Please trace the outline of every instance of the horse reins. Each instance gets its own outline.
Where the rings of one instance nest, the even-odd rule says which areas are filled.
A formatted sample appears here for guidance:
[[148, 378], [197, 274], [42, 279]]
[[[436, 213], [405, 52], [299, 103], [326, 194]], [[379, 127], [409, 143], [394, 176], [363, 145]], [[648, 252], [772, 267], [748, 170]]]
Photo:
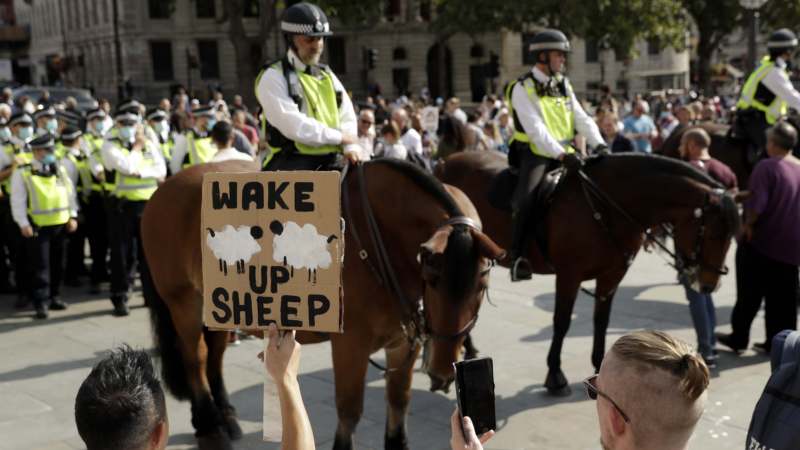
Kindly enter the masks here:
[[[477, 322], [478, 317], [477, 313], [460, 331], [452, 335], [445, 335], [434, 332], [428, 325], [424, 309], [424, 303], [421, 298], [413, 302], [409, 300], [401, 286], [385, 245], [381, 232], [369, 200], [365, 175], [364, 164], [358, 164], [356, 169], [358, 186], [369, 237], [374, 251], [372, 258], [356, 228], [348, 193], [343, 192], [343, 205], [347, 222], [352, 236], [358, 248], [358, 255], [371, 271], [380, 285], [386, 287], [400, 308], [403, 319], [401, 323], [401, 328], [410, 346], [409, 359], [413, 357], [413, 349], [416, 344], [424, 344], [428, 339], [450, 341], [462, 338], [472, 330]], [[447, 226], [463, 226], [480, 231], [480, 226], [473, 220], [465, 216], [455, 216], [444, 222], [437, 230]], [[396, 369], [388, 369], [375, 362], [370, 357], [369, 362], [378, 369], [386, 372]], [[342, 176], [342, 184], [347, 174], [346, 168]], [[485, 269], [480, 273], [484, 274], [491, 269], [491, 264], [489, 269]]]

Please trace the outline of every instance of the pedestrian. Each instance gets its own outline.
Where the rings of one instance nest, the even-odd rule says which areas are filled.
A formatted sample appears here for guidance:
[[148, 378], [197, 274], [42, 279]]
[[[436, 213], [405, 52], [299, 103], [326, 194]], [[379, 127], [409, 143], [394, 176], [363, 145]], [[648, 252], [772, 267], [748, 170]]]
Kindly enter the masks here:
[[755, 167], [750, 177], [748, 186], [750, 195], [744, 206], [744, 223], [742, 237], [737, 249], [736, 261], [737, 298], [731, 317], [732, 334], [717, 334], [718, 341], [738, 353], [747, 348], [749, 341], [751, 324], [759, 310], [763, 299], [765, 309], [766, 339], [763, 343], [757, 343], [753, 347], [769, 354], [773, 336], [785, 329], [797, 329], [798, 266], [800, 262], [800, 206], [800, 160], [791, 155], [791, 151], [797, 143], [797, 130], [787, 122], [779, 121], [768, 130], [766, 147], [768, 158], [760, 161]]
[[13, 172], [11, 182], [11, 212], [23, 239], [28, 267], [24, 267], [28, 281], [28, 296], [35, 309], [37, 319], [45, 319], [49, 316], [48, 309], [59, 310], [66, 309], [67, 305], [60, 298], [61, 279], [63, 268], [63, 246], [65, 233], [73, 233], [77, 228], [78, 207], [74, 188], [66, 171], [55, 157], [55, 137], [51, 134], [45, 131], [29, 142], [34, 157], [30, 164]]
[[171, 159], [169, 165], [171, 174], [175, 175], [184, 169], [192, 166], [210, 161], [216, 152], [216, 148], [213, 146], [209, 132], [217, 122], [215, 111], [213, 107], [209, 106], [203, 106], [193, 110], [192, 114], [194, 118], [194, 127], [188, 130], [184, 133], [176, 136]]
[[622, 133], [620, 133], [619, 124], [619, 119], [614, 111], [604, 111], [599, 119], [599, 125], [603, 138], [609, 143], [611, 153], [631, 152], [635, 151], [634, 143]]
[[35, 132], [37, 135], [42, 133], [47, 132], [57, 137], [58, 129], [58, 123], [56, 119], [56, 110], [52, 106], [48, 106], [33, 112], [33, 118], [35, 122]]
[[440, 118], [439, 130], [441, 136], [437, 144], [436, 158], [440, 159], [444, 159], [453, 154], [464, 151], [466, 147], [465, 138], [466, 132], [466, 125], [462, 124], [461, 121], [450, 115], [445, 115]]
[[[147, 127], [151, 131], [151, 135], [156, 136], [154, 143], [161, 149], [161, 153], [165, 161], [171, 161], [173, 150], [175, 146], [175, 138], [173, 133], [172, 133], [167, 111], [159, 107], [150, 110], [146, 113]], [[171, 175], [171, 168], [167, 165], [167, 178]]]
[[234, 127], [228, 122], [220, 121], [211, 129], [211, 138], [214, 146], [217, 150], [210, 162], [218, 162], [230, 160], [236, 160], [253, 161], [252, 157], [241, 152], [233, 148], [234, 136]]
[[399, 128], [394, 121], [390, 121], [381, 128], [380, 133], [380, 137], [377, 142], [375, 148], [375, 158], [391, 158], [405, 160], [408, 158], [408, 149], [400, 141], [400, 133]]
[[414, 152], [421, 157], [423, 153], [422, 140], [420, 133], [415, 129], [411, 125], [408, 113], [404, 107], [396, 107], [392, 112], [391, 119], [397, 126], [401, 132], [400, 143], [407, 149], [405, 150]]
[[490, 149], [486, 139], [486, 137], [479, 123], [480, 115], [477, 111], [471, 111], [467, 115], [467, 119], [465, 139], [465, 151], [485, 151]]
[[461, 109], [460, 104], [460, 100], [456, 97], [452, 97], [446, 101], [445, 106], [445, 113], [454, 117], [458, 120], [464, 125], [466, 125], [468, 120], [467, 114]]
[[255, 147], [258, 147], [259, 140], [258, 131], [253, 127], [247, 124], [245, 111], [240, 109], [234, 110], [231, 118], [235, 129], [244, 134], [250, 144]]
[[372, 158], [373, 154], [376, 135], [375, 130], [375, 118], [373, 110], [366, 107], [359, 112], [358, 133], [358, 141], [362, 151], [359, 159], [368, 160]]
[[82, 137], [83, 133], [80, 129], [69, 124], [62, 130], [56, 146], [61, 145], [63, 157], [57, 150], [56, 155], [61, 165], [65, 168], [75, 190], [80, 212], [78, 219], [79, 228], [68, 237], [66, 251], [66, 266], [63, 279], [66, 286], [77, 287], [83, 286], [80, 278], [89, 274], [85, 264], [85, 244], [87, 239], [86, 226], [86, 220], [83, 214], [88, 205], [88, 198], [92, 191], [93, 182], [89, 165], [89, 155], [84, 145]]
[[639, 152], [652, 153], [652, 148], [651, 139], [656, 138], [658, 134], [657, 129], [653, 121], [646, 112], [648, 106], [644, 100], [639, 100], [634, 102], [632, 114], [623, 120], [625, 135], [634, 142], [635, 150]]
[[502, 144], [500, 148], [500, 152], [507, 154], [509, 150], [510, 143], [513, 137], [514, 131], [514, 127], [508, 110], [505, 106], [498, 111], [497, 117], [497, 121], [499, 134], [502, 140]]
[[146, 138], [141, 118], [137, 107], [119, 109], [115, 115], [116, 123], [115, 128], [109, 133], [102, 150], [102, 158], [106, 173], [106, 181], [114, 185], [108, 203], [111, 257], [111, 298], [115, 315], [124, 316], [129, 314], [128, 299], [133, 282], [134, 262], [140, 274], [147, 270], [146, 261], [143, 254], [140, 232], [141, 215], [147, 202], [156, 190], [159, 181], [166, 177], [166, 165], [160, 150], [153, 142]]

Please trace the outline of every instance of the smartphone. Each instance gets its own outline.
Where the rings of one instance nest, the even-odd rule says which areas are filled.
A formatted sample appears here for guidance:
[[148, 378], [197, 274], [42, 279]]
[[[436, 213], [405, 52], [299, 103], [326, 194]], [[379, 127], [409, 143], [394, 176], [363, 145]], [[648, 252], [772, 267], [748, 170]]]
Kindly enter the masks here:
[[486, 357], [462, 361], [455, 364], [456, 374], [456, 390], [458, 405], [461, 417], [468, 416], [471, 420], [478, 436], [496, 428], [495, 407], [495, 387], [493, 377], [493, 362], [491, 358]]

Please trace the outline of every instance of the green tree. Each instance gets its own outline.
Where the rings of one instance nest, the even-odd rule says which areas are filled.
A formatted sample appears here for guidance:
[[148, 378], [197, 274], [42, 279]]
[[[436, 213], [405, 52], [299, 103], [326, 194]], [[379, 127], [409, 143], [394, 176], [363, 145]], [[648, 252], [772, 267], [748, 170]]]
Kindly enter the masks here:
[[737, 0], [681, 0], [682, 6], [692, 18], [698, 32], [696, 49], [697, 57], [697, 74], [698, 84], [704, 92], [711, 92], [711, 63], [713, 55], [719, 48], [724, 38], [734, 32], [742, 23], [743, 10]]

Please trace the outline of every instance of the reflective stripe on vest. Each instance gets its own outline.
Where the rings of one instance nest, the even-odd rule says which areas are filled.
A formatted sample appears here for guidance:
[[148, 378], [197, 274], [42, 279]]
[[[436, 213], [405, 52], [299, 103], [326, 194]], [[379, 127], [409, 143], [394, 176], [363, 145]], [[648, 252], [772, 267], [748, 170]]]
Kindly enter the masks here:
[[57, 175], [47, 176], [35, 175], [30, 168], [26, 168], [22, 174], [28, 196], [28, 214], [35, 225], [40, 227], [62, 225], [68, 222], [70, 218], [70, 197], [72, 193], [72, 185], [64, 168], [59, 166]]
[[202, 138], [196, 137], [195, 133], [191, 131], [186, 134], [187, 145], [188, 163], [184, 163], [182, 166], [184, 169], [191, 166], [209, 162], [217, 152], [217, 148], [213, 143], [210, 136]]
[[[124, 175], [117, 170], [116, 177], [116, 181], [113, 192], [116, 197], [132, 201], [144, 201], [149, 200], [158, 187], [157, 178], [143, 178]], [[153, 157], [150, 153], [146, 151], [142, 153], [142, 158], [136, 170], [138, 172], [145, 168], [149, 168], [155, 166], [155, 161]], [[130, 151], [124, 147], [119, 145], [115, 141], [115, 144], [126, 158], [130, 155]]]
[[[739, 101], [737, 103], [737, 109], [742, 110], [753, 108], [764, 113], [768, 124], [774, 124], [779, 118], [787, 113], [788, 109], [788, 104], [777, 95], [769, 105], [765, 105], [755, 98], [756, 93], [761, 82], [775, 65], [767, 55], [762, 60], [760, 65], [748, 78], [743, 87]], [[785, 70], [779, 70], [779, 74], [784, 77], [788, 77]]]
[[[525, 78], [524, 80], [511, 83], [507, 90], [507, 102], [513, 118], [513, 104], [510, 99], [513, 87], [521, 81], [530, 101], [539, 112], [550, 135], [562, 145], [567, 153], [574, 153], [575, 149], [571, 145], [575, 135], [574, 126], [574, 112], [571, 105], [572, 89], [568, 81], [564, 80], [568, 96], [538, 96], [533, 79]], [[535, 155], [550, 158], [553, 157], [543, 152], [532, 142], [524, 130], [515, 130], [511, 142], [516, 141], [527, 143]]]

